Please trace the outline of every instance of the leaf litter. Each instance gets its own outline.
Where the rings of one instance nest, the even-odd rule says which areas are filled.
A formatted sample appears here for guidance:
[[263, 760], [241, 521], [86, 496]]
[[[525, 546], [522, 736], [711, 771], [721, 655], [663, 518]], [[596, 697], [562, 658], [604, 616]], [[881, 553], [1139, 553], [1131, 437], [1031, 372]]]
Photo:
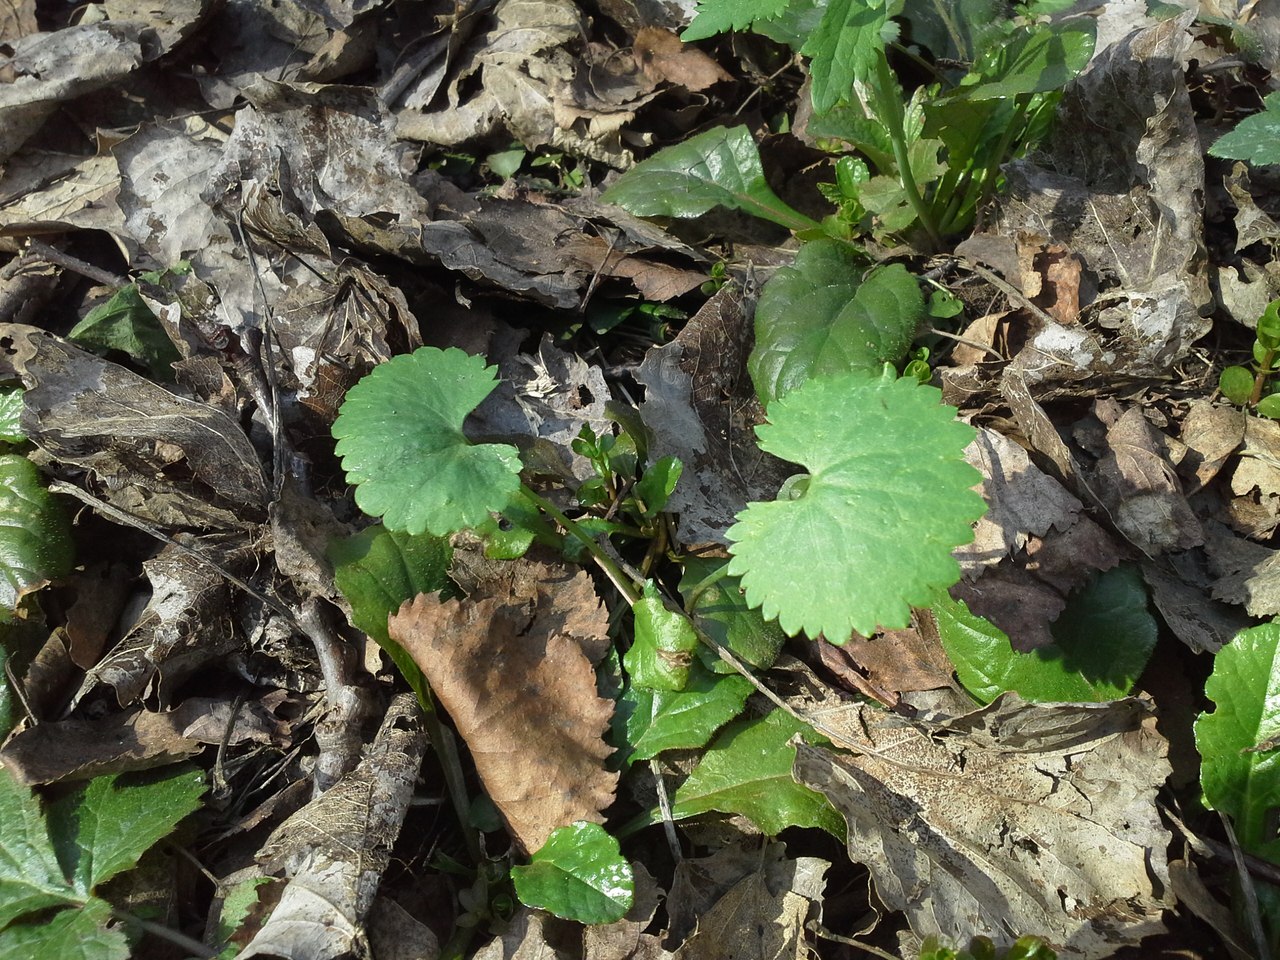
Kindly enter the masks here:
[[[79, 565], [38, 556], [5, 591], [1, 849], [23, 855], [0, 879], [0, 944], [14, 953], [77, 940], [92, 958], [152, 954], [94, 892], [195, 810], [200, 782], [210, 786], [199, 824], [180, 835], [219, 884], [215, 898], [155, 880], [138, 894], [216, 955], [395, 956], [397, 938], [426, 955], [712, 956], [825, 954], [834, 934], [915, 953], [924, 937], [1044, 935], [1061, 956], [1100, 957], [1202, 919], [1232, 942], [1222, 885], [1200, 856], [1168, 864], [1172, 833], [1157, 801], [1195, 806], [1164, 787], [1172, 768], [1157, 673], [1175, 670], [1130, 636], [1123, 678], [1082, 673], [1109, 703], [1031, 703], [1009, 693], [980, 708], [961, 691], [946, 657], [974, 613], [988, 617], [986, 676], [1014, 656], [1081, 669], [1087, 650], [1070, 645], [1073, 602], [1113, 576], [1159, 612], [1162, 649], [1211, 654], [1247, 625], [1279, 615], [1280, 440], [1273, 423], [1213, 401], [1210, 327], [1251, 324], [1280, 290], [1270, 270], [1276, 208], [1266, 169], [1204, 160], [1203, 59], [1221, 55], [1218, 27], [1189, 13], [1127, 29], [1113, 3], [1099, 9], [1111, 38], [1064, 96], [1044, 150], [1011, 162], [991, 214], [937, 274], [970, 308], [960, 344], [937, 368], [944, 399], [981, 428], [965, 455], [988, 510], [954, 558], [963, 575], [948, 609], [921, 585], [910, 627], [882, 632], [896, 609], [853, 624], [815, 603], [804, 626], [846, 646], [787, 647], [818, 670], [769, 670], [778, 648], [749, 660], [779, 702], [732, 723], [752, 687], [711, 653], [680, 665], [690, 685], [678, 692], [628, 687], [618, 659], [621, 605], [611, 585], [560, 559], [501, 559], [548, 534], [509, 512], [471, 544], [369, 527], [353, 508], [328, 435], [345, 394], [369, 372], [425, 343], [485, 355], [502, 384], [456, 439], [518, 449], [562, 509], [594, 469], [575, 441], [583, 431], [631, 438], [610, 462], [632, 471], [674, 454], [685, 466], [660, 523], [667, 551], [766, 553], [795, 523], [753, 540], [732, 532], [795, 471], [755, 443], [772, 403], [824, 366], [876, 374], [922, 332], [911, 257], [810, 288], [805, 262], [844, 256], [834, 240], [770, 249], [708, 240], [724, 222], [647, 223], [600, 199], [596, 188], [660, 141], [701, 133], [738, 155], [796, 91], [764, 82], [768, 50], [679, 43], [693, 6], [603, 2], [596, 18], [575, 4], [505, 0], [438, 10], [234, 2], [89, 6], [79, 23], [45, 22], [27, 2], [0, 16], [0, 337], [7, 380], [22, 387], [16, 445], [65, 493]], [[615, 826], [640, 809], [605, 864], [636, 879], [622, 919], [586, 928], [525, 905], [503, 911], [507, 864], [574, 822]], [[701, 213], [715, 202], [755, 210], [799, 232], [817, 225], [798, 190], [744, 161], [742, 183], [701, 182], [710, 199], [631, 188], [647, 214]], [[2, 544], [57, 540], [66, 521], [38, 503]], [[153, 814], [108, 854], [91, 824], [121, 812]], [[128, 307], [89, 337], [68, 334], [128, 280]], [[769, 583], [742, 566], [745, 602], [772, 614]], [[874, 557], [877, 576], [907, 576], [891, 537]], [[85, 782], [42, 808], [28, 786]], [[628, 489], [613, 489], [599, 519], [620, 526]], [[837, 702], [842, 685], [890, 709]], [[737, 612], [714, 642], [738, 650]], [[651, 575], [656, 554], [616, 556]], [[844, 341], [876, 320], [872, 342]]]

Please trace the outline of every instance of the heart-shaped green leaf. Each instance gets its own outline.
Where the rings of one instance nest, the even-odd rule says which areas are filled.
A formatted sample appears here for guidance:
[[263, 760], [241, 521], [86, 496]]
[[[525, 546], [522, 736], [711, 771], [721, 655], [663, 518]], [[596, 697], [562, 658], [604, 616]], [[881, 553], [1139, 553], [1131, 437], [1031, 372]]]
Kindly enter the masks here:
[[634, 878], [631, 864], [621, 855], [619, 843], [598, 824], [580, 821], [554, 830], [543, 846], [533, 854], [529, 865], [512, 867], [511, 872], [517, 895], [526, 905], [547, 910], [557, 916], [587, 924], [611, 923], [625, 916], [634, 899]]
[[483, 523], [492, 511], [501, 510], [518, 492], [521, 465], [516, 447], [498, 444], [471, 445], [461, 430], [464, 419], [496, 386], [495, 368], [485, 366], [483, 358], [471, 356], [458, 349], [423, 347], [411, 354], [398, 356], [378, 367], [349, 390], [332, 429], [348, 480], [356, 486], [355, 501], [368, 516], [381, 517], [388, 529], [441, 536]]
[[757, 428], [760, 448], [782, 459], [803, 465], [810, 475], [790, 487], [788, 499], [749, 504], [726, 534], [732, 542], [729, 572], [740, 577], [749, 604], [762, 607], [765, 618], [776, 618], [788, 636], [801, 632], [842, 644], [854, 631], [870, 636], [878, 626], [904, 627], [912, 606], [927, 606], [960, 576], [950, 551], [972, 537], [970, 524], [981, 516], [986, 506], [972, 488], [981, 476], [963, 460], [963, 450], [974, 437], [974, 429], [954, 419], [954, 409], [940, 404], [940, 391], [911, 380], [853, 372], [809, 381], [769, 407], [770, 422]]

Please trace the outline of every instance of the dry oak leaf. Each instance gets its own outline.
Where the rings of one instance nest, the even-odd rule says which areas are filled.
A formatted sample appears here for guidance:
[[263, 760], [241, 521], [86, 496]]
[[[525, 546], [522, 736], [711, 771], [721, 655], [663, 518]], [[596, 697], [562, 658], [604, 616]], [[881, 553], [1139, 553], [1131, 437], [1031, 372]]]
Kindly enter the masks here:
[[603, 823], [602, 810], [612, 802], [619, 774], [605, 770], [604, 761], [613, 750], [602, 740], [612, 715], [613, 703], [598, 696], [591, 656], [602, 649], [608, 621], [585, 571], [571, 575], [562, 567], [556, 576], [537, 585], [532, 595], [502, 591], [498, 597], [480, 591], [461, 601], [441, 602], [433, 595], [419, 595], [388, 619], [389, 634], [414, 658], [468, 746], [486, 789], [519, 844], [528, 851], [540, 849], [553, 829], [580, 820]]

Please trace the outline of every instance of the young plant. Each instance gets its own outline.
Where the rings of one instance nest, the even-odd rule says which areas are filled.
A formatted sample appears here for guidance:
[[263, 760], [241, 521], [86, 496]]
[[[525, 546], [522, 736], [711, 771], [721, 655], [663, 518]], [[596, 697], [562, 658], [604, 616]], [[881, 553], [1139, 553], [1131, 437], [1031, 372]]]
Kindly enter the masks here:
[[1280, 368], [1280, 299], [1270, 303], [1258, 321], [1252, 351], [1254, 360], [1252, 367], [1232, 366], [1225, 368], [1220, 376], [1219, 385], [1222, 394], [1235, 405], [1252, 407], [1259, 415], [1280, 420], [1280, 382], [1276, 378]]
[[[785, 205], [765, 186], [754, 147], [740, 128], [729, 134], [713, 131], [662, 151], [626, 173], [605, 196], [638, 215], [694, 216], [714, 203], [748, 211], [799, 232], [813, 233], [815, 226], [838, 239], [855, 238], [867, 213], [874, 217], [877, 232], [900, 235], [918, 227], [930, 248], [940, 249], [944, 237], [966, 230], [997, 185], [1000, 165], [1045, 133], [1062, 87], [1086, 65], [1093, 50], [1093, 25], [1086, 20], [1045, 21], [1033, 3], [1021, 17], [974, 24], [958, 18], [967, 31], [963, 37], [953, 28], [933, 42], [952, 47], [933, 51], [936, 57], [973, 56], [969, 70], [957, 79], [938, 73], [938, 83], [920, 87], [907, 99], [888, 59], [891, 49], [933, 70], [919, 54], [898, 44], [903, 1], [838, 0], [825, 5], [815, 23], [811, 14], [819, 9], [809, 0], [768, 0], [744, 4], [736, 0], [703, 0], [683, 38], [688, 42], [731, 30], [751, 29], [786, 41], [810, 59], [810, 87], [814, 112], [808, 132], [830, 144], [846, 144], [852, 153], [835, 146], [834, 182], [819, 188], [837, 211], [819, 225]], [[721, 137], [717, 151], [707, 149]]]

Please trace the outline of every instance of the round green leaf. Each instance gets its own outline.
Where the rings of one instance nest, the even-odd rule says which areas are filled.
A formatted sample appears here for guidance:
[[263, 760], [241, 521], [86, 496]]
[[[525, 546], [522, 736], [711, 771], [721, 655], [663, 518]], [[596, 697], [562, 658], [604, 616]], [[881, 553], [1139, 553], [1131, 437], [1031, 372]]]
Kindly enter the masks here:
[[740, 577], [749, 605], [762, 607], [766, 619], [777, 619], [788, 636], [801, 632], [842, 644], [854, 630], [868, 636], [879, 626], [905, 627], [912, 606], [926, 606], [960, 575], [950, 551], [972, 538], [971, 523], [981, 516], [986, 506], [972, 488], [981, 476], [963, 460], [963, 451], [974, 435], [974, 429], [954, 419], [954, 409], [940, 404], [940, 391], [909, 380], [849, 373], [810, 381], [769, 407], [770, 422], [757, 428], [760, 448], [782, 459], [803, 465], [811, 474], [807, 489], [793, 500], [749, 504], [726, 534], [732, 542], [729, 573]]
[[547, 910], [557, 916], [587, 924], [611, 923], [625, 916], [634, 899], [634, 880], [632, 866], [621, 855], [619, 843], [598, 824], [580, 821], [553, 831], [543, 847], [533, 854], [529, 865], [512, 867], [511, 874], [518, 898], [528, 906]]
[[1219, 388], [1223, 395], [1232, 403], [1238, 405], [1247, 404], [1251, 395], [1254, 383], [1254, 376], [1252, 372], [1241, 366], [1231, 366], [1224, 369], [1220, 375], [1219, 382]]
[[1280, 394], [1273, 393], [1260, 399], [1255, 408], [1259, 415], [1273, 419], [1280, 419]]
[[498, 444], [471, 445], [462, 432], [463, 420], [496, 386], [495, 368], [485, 366], [483, 358], [471, 356], [460, 350], [425, 347], [380, 365], [349, 390], [332, 429], [348, 480], [356, 486], [355, 501], [366, 514], [382, 518], [387, 529], [441, 536], [485, 522], [490, 511], [501, 510], [518, 492], [520, 464], [517, 448]]
[[1273, 810], [1280, 806], [1280, 653], [1280, 623], [1275, 621], [1242, 631], [1216, 653], [1213, 671], [1205, 683], [1205, 695], [1217, 705], [1212, 713], [1202, 714], [1195, 723], [1196, 744], [1201, 756], [1201, 784], [1207, 805], [1233, 818], [1241, 846], [1251, 852], [1273, 835], [1267, 824]]

